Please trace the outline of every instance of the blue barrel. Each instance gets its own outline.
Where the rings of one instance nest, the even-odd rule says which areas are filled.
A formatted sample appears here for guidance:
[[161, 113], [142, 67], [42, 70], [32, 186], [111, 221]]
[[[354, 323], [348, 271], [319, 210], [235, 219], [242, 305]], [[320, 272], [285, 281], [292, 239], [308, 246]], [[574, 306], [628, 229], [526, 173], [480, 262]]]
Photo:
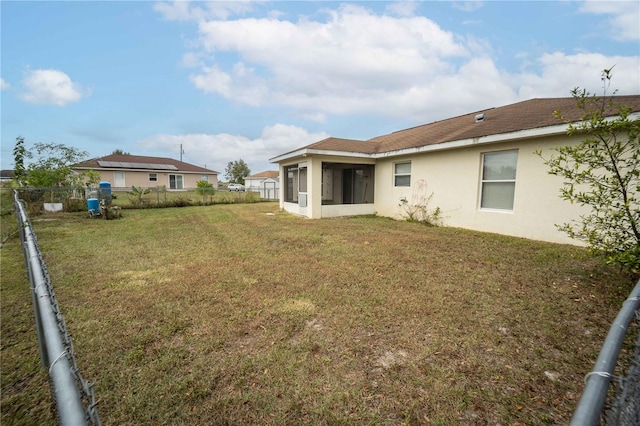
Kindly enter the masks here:
[[111, 185], [110, 182], [104, 181], [99, 183], [99, 188], [100, 198], [106, 200], [106, 202], [110, 204], [112, 201]]
[[98, 214], [99, 212], [99, 200], [96, 198], [89, 198], [87, 201], [88, 207], [88, 211], [93, 215]]

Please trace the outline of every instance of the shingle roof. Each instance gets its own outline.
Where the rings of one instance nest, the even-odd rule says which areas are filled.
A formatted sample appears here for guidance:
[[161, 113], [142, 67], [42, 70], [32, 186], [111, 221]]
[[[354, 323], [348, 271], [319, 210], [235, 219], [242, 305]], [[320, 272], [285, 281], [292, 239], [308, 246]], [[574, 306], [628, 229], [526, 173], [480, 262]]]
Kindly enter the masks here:
[[377, 152], [380, 144], [374, 140], [366, 141], [336, 138], [331, 137], [307, 146], [304, 148], [313, 149], [329, 150], [346, 152], [369, 153], [373, 154]]
[[250, 178], [248, 179], [255, 178], [278, 178], [279, 176], [279, 172], [277, 171], [264, 171], [259, 173], [248, 176], [244, 179]]
[[[584, 112], [576, 107], [576, 101], [572, 98], [543, 98], [525, 101], [505, 106], [487, 109], [399, 131], [364, 141], [330, 138], [306, 146], [301, 149], [326, 150], [370, 154], [383, 153], [400, 150], [463, 140], [540, 128], [563, 124], [563, 121], [554, 116], [554, 111], [561, 111], [566, 121], [580, 121]], [[613, 96], [614, 106], [623, 105], [630, 106], [633, 112], [640, 112], [640, 95]], [[482, 121], [476, 122], [476, 117], [479, 113], [485, 116]], [[617, 111], [611, 110], [611, 115], [615, 115]]]
[[4, 178], [5, 179], [12, 179], [14, 176], [14, 170], [6, 169], [2, 169], [4, 170], [0, 170], [0, 177]]
[[162, 170], [166, 171], [166, 168], [160, 167], [167, 165], [174, 166], [179, 172], [185, 172], [219, 174], [218, 172], [198, 166], [168, 158], [132, 155], [113, 154], [105, 156], [94, 158], [75, 165], [76, 168], [107, 169], [115, 169], [119, 168], [126, 169], [132, 169], [132, 167], [127, 167], [123, 164], [121, 168], [112, 164], [108, 166], [102, 166], [99, 162], [122, 163], [153, 165], [158, 165], [158, 170]]

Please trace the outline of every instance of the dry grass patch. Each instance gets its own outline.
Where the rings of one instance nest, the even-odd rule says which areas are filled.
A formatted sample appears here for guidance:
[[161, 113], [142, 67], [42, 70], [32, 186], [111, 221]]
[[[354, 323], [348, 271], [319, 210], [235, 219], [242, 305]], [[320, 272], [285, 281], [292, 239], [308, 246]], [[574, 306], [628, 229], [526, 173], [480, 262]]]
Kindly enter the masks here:
[[[280, 213], [274, 203], [157, 210], [127, 211], [124, 219], [115, 221], [91, 220], [82, 215], [60, 215], [58, 221], [33, 221], [85, 376], [95, 382], [104, 424], [555, 424], [567, 422], [581, 392], [583, 375], [590, 370], [607, 331], [635, 279], [601, 264], [578, 248], [370, 217], [345, 219], [309, 220]], [[15, 418], [5, 414], [4, 407], [17, 411], [4, 393], [18, 378], [5, 379], [6, 359], [14, 350], [3, 345], [3, 421]], [[3, 325], [3, 337], [14, 327], [26, 328], [25, 319], [8, 319]], [[2, 249], [3, 256], [19, 249], [9, 244]], [[27, 286], [14, 291], [29, 300]], [[10, 285], [3, 270], [2, 289]]]

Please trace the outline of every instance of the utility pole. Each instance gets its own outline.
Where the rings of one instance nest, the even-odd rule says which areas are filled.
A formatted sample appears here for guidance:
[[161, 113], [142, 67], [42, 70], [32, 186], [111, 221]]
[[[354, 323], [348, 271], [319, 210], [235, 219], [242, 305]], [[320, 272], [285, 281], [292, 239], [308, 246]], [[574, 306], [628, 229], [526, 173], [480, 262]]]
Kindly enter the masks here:
[[180, 160], [182, 163], [182, 156], [184, 152], [182, 146], [184, 145], [180, 144]]

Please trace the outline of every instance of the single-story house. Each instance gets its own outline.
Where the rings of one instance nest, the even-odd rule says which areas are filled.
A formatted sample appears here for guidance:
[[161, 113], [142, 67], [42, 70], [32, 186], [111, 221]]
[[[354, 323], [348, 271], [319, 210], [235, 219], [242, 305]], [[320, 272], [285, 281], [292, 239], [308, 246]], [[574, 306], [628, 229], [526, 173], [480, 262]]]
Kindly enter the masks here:
[[4, 170], [0, 170], [0, 182], [4, 183], [5, 182], [10, 182], [13, 180], [14, 174], [14, 170], [6, 169], [2, 169]]
[[278, 199], [280, 188], [279, 171], [264, 171], [259, 173], [248, 176], [245, 179], [245, 186], [247, 191], [258, 192], [260, 193], [260, 197], [264, 199], [271, 199], [273, 200]]
[[74, 170], [79, 173], [86, 172], [92, 170], [99, 173], [101, 181], [110, 182], [113, 189], [128, 189], [133, 186], [147, 188], [164, 186], [169, 190], [185, 190], [197, 188], [197, 182], [203, 180], [213, 185], [214, 189], [218, 187], [218, 172], [180, 161], [168, 158], [132, 155], [111, 154], [106, 156], [90, 159], [74, 166]]
[[[567, 136], [567, 123], [555, 117], [553, 111], [561, 111], [566, 119], [573, 122], [580, 121], [582, 114], [573, 98], [546, 98], [525, 101], [496, 108], [492, 108], [399, 131], [364, 141], [331, 137], [272, 158], [271, 162], [278, 163], [281, 177], [280, 206], [286, 211], [311, 218], [374, 214], [399, 219], [405, 217], [409, 206], [427, 203], [430, 209], [440, 208], [442, 225], [553, 242], [578, 244], [554, 226], [579, 218], [584, 208], [560, 199], [562, 178], [548, 174], [548, 167], [536, 152], [541, 150], [544, 157], [552, 156], [555, 148], [576, 143], [583, 139], [579, 135]], [[640, 110], [640, 95], [613, 97], [615, 104], [629, 105], [637, 118]]]

